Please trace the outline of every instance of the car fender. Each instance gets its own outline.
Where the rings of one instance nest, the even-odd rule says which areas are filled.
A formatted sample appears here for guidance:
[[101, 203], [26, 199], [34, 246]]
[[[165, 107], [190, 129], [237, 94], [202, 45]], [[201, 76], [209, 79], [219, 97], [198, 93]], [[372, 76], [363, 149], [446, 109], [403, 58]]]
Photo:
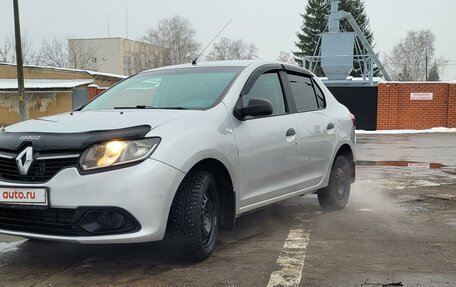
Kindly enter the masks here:
[[330, 165], [328, 166], [324, 176], [320, 185], [322, 187], [326, 187], [329, 183], [330, 176], [332, 167], [335, 160], [338, 152], [343, 145], [348, 145], [352, 151], [354, 160], [356, 160], [355, 146], [354, 143], [349, 140], [345, 139], [338, 141], [334, 150], [334, 152], [331, 158]]
[[170, 122], [155, 129], [150, 132], [146, 137], [160, 137], [161, 141], [158, 147], [151, 156], [152, 159], [159, 161], [181, 171], [186, 174], [198, 163], [203, 160], [210, 159], [214, 159], [222, 163], [225, 167], [230, 175], [234, 190], [239, 190], [238, 159], [238, 152], [236, 142], [232, 130], [232, 125], [228, 116], [228, 112], [224, 104], [222, 103], [213, 108], [205, 111], [200, 111], [190, 116]]

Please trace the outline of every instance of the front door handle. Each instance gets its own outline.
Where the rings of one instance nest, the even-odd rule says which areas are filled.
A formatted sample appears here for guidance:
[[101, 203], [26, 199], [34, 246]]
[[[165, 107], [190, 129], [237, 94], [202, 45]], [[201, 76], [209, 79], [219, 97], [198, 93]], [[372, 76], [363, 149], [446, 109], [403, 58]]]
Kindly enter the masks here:
[[327, 130], [333, 130], [334, 128], [334, 124], [333, 123], [329, 123], [327, 127]]
[[296, 131], [292, 128], [288, 129], [286, 133], [286, 137], [288, 137], [296, 135]]

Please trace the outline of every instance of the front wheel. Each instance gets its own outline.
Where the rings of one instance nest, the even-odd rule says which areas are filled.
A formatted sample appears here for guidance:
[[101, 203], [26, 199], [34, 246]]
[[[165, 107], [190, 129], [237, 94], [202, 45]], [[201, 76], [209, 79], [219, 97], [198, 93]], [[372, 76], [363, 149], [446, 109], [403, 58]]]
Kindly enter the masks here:
[[202, 171], [198, 171], [187, 175], [179, 187], [171, 207], [170, 216], [167, 227], [168, 235], [174, 246], [180, 249], [182, 255], [189, 260], [194, 261], [201, 261], [207, 259], [214, 250], [218, 230], [219, 208], [217, 194], [217, 187], [215, 179], [210, 173]]
[[344, 209], [348, 201], [350, 193], [351, 182], [350, 177], [350, 167], [349, 163], [346, 158], [342, 156], [338, 156], [335, 161], [332, 168], [331, 172], [328, 186], [318, 191], [318, 199], [321, 207], [326, 210], [339, 210]]

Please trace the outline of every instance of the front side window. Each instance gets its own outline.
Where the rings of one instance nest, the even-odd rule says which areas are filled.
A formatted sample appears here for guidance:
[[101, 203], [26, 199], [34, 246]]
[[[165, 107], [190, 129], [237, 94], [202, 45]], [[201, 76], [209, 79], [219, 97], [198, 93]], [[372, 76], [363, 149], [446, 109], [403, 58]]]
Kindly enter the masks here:
[[108, 90], [84, 107], [83, 110], [95, 110], [125, 108], [135, 108], [135, 107], [163, 109], [191, 109], [200, 110], [209, 108], [215, 104], [229, 87], [243, 67], [212, 67], [210, 68], [187, 68], [168, 70], [148, 72], [134, 76], [122, 82]]
[[273, 115], [278, 115], [285, 114], [286, 111], [283, 93], [278, 73], [274, 72], [272, 73], [267, 73], [260, 76], [256, 81], [252, 88], [248, 94], [242, 96], [243, 105], [247, 106], [250, 99], [256, 98], [259, 99], [265, 99], [270, 101], [273, 107]]
[[318, 105], [313, 85], [311, 78], [299, 75], [292, 74], [288, 74], [288, 77], [290, 84], [293, 96], [296, 106], [298, 112], [302, 112], [318, 110]]

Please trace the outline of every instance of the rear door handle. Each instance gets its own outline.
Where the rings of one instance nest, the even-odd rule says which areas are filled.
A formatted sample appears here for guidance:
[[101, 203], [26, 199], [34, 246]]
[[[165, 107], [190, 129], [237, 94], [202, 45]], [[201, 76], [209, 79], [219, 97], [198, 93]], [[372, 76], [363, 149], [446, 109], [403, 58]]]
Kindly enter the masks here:
[[327, 130], [333, 130], [334, 128], [334, 124], [333, 123], [329, 123], [327, 127]]
[[292, 128], [288, 129], [286, 133], [286, 137], [288, 137], [296, 135], [296, 131]]

